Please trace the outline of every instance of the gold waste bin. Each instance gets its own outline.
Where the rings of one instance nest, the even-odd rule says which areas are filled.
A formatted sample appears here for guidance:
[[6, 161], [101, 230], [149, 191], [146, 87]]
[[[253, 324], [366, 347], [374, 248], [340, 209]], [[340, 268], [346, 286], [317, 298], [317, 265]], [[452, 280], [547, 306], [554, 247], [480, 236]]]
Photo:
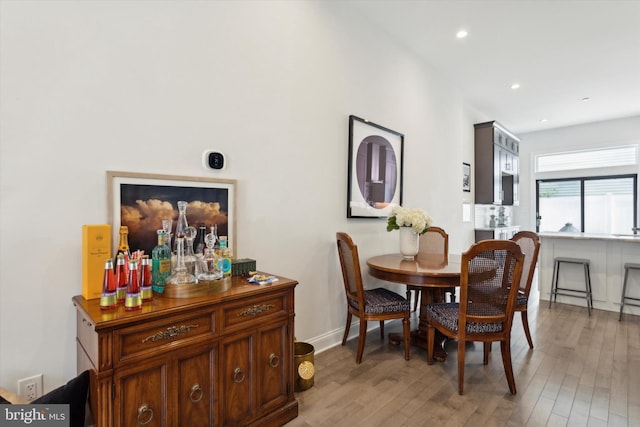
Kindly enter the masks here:
[[313, 386], [314, 382], [315, 369], [314, 362], [314, 347], [310, 344], [302, 342], [295, 342], [294, 354], [295, 370], [295, 385], [294, 390], [297, 392], [306, 390]]

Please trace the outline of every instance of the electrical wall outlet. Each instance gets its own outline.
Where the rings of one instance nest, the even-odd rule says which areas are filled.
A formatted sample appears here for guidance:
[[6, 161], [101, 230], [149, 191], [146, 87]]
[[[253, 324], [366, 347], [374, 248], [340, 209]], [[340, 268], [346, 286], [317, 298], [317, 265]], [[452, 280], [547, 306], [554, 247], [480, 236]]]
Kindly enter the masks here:
[[17, 381], [18, 389], [18, 394], [25, 399], [29, 401], [36, 399], [43, 395], [43, 374], [40, 374], [25, 378]]

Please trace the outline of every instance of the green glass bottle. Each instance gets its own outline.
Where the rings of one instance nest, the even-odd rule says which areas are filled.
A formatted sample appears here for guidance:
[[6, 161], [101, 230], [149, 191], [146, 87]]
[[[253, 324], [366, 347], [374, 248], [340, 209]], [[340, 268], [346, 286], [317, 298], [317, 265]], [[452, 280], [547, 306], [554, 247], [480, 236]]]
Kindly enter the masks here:
[[172, 255], [170, 247], [166, 243], [166, 232], [162, 229], [157, 231], [157, 246], [152, 251], [152, 288], [154, 292], [161, 293], [164, 291], [164, 287], [166, 280], [171, 274], [171, 257]]

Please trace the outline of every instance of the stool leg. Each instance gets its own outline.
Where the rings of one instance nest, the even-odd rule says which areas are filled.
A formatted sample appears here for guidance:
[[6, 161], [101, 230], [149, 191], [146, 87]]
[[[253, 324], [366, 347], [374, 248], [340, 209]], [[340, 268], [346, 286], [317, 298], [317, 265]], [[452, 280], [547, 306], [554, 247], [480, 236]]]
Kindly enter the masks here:
[[552, 276], [552, 285], [550, 293], [549, 304], [549, 308], [551, 308], [553, 298], [555, 294], [555, 288], [557, 288], [557, 284], [558, 272], [557, 273], [559, 263], [556, 261], [554, 264]]
[[584, 264], [585, 284], [587, 296], [587, 303], [588, 313], [590, 317], [591, 315], [591, 309], [593, 308], [591, 290], [590, 275], [589, 266], [588, 264]]
[[625, 272], [624, 276], [622, 293], [621, 302], [620, 312], [619, 317], [619, 321], [621, 321], [622, 317], [626, 293], [627, 281], [629, 269], [625, 267]]

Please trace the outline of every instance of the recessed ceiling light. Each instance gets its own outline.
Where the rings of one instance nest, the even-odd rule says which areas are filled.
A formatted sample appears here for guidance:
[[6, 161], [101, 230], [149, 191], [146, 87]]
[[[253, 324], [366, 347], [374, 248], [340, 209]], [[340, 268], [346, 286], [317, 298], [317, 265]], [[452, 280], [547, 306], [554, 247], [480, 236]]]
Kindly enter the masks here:
[[581, 101], [586, 102], [590, 101], [590, 98], [589, 97], [585, 97], [581, 99]]
[[467, 37], [468, 33], [466, 30], [462, 29], [463, 30], [459, 30], [456, 34], [456, 37], [460, 39]]
[[515, 89], [513, 90], [520, 88], [520, 84], [518, 83], [514, 83], [511, 85], [511, 89]]
[[541, 123], [545, 123], [549, 120], [545, 118], [544, 118], [540, 120]]

